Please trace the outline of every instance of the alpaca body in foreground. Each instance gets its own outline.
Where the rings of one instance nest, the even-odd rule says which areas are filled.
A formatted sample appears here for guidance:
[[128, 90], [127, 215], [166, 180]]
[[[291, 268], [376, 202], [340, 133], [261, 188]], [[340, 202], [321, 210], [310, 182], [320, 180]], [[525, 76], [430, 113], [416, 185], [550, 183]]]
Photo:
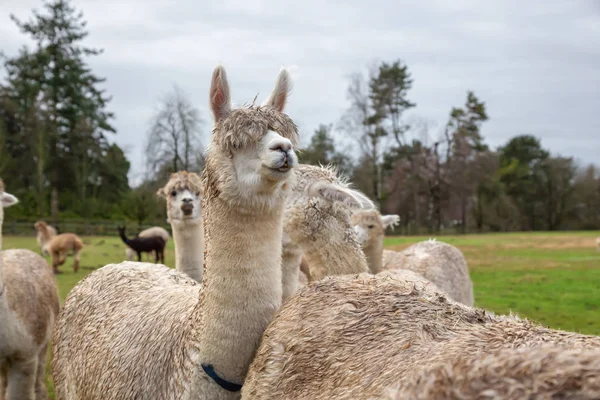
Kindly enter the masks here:
[[41, 249], [43, 255], [48, 255], [44, 248], [45, 244], [49, 242], [51, 239], [57, 235], [57, 230], [53, 226], [49, 225], [43, 220], [38, 220], [34, 225], [37, 233], [36, 238], [37, 242]]
[[202, 282], [204, 259], [204, 228], [202, 216], [202, 184], [201, 179], [195, 172], [179, 171], [172, 174], [166, 185], [157, 191], [157, 195], [166, 199], [168, 220], [171, 225], [175, 247], [176, 269], [186, 274], [198, 282]]
[[[286, 216], [300, 202], [307, 202], [310, 195], [316, 195], [324, 199], [338, 202], [340, 207], [346, 206], [352, 209], [369, 209], [374, 207], [373, 203], [362, 193], [352, 188], [346, 180], [339, 176], [338, 172], [331, 166], [326, 167], [300, 164], [296, 171], [296, 182], [286, 206]], [[304, 272], [309, 281], [321, 278], [323, 273], [312, 278], [309, 265], [306, 259], [303, 255], [303, 251], [299, 241], [291, 238], [294, 233], [294, 227], [284, 223], [284, 234], [282, 264], [282, 274], [283, 296], [284, 300], [295, 292], [299, 285], [299, 273], [302, 265]], [[330, 242], [325, 241], [321, 243], [322, 247], [321, 251], [330, 252], [336, 252], [340, 250], [332, 246]], [[330, 227], [319, 220], [312, 222], [326, 234]], [[362, 270], [355, 270], [347, 273], [358, 273]], [[312, 188], [313, 193], [309, 195], [308, 188]], [[336, 227], [334, 222], [334, 229], [346, 229], [344, 228]]]
[[427, 367], [420, 375], [415, 377], [401, 389], [390, 389], [382, 399], [391, 400], [443, 400], [488, 399], [518, 400], [527, 399], [564, 399], [595, 400], [600, 398], [600, 350], [580, 349], [571, 349], [555, 346], [544, 346], [537, 348], [500, 349], [491, 353], [478, 354], [474, 356], [458, 358]]
[[399, 268], [412, 270], [435, 284], [452, 299], [469, 306], [474, 304], [473, 286], [470, 277], [467, 264], [462, 252], [452, 245], [434, 240], [427, 240], [415, 244], [401, 251], [391, 255], [383, 267], [385, 271]]
[[164, 263], [164, 252], [165, 242], [163, 238], [159, 236], [142, 237], [138, 236], [131, 239], [127, 238], [125, 231], [125, 227], [118, 227], [119, 236], [125, 244], [136, 252], [139, 261], [141, 261], [141, 256], [142, 252], [155, 253], [155, 262], [159, 263], [159, 260]]
[[[59, 302], [57, 286], [51, 269], [41, 256], [29, 250], [17, 249], [0, 251], [0, 400], [42, 400], [47, 398], [45, 366], [46, 352], [53, 326], [59, 310]], [[3, 208], [16, 204], [17, 200], [14, 196], [4, 192], [3, 185], [0, 180], [0, 197], [2, 201], [0, 208], [0, 230], [3, 219]]]
[[63, 233], [54, 237], [44, 245], [42, 252], [46, 254], [50, 254], [52, 259], [52, 265], [54, 273], [59, 273], [58, 266], [64, 264], [69, 253], [73, 255], [74, 262], [73, 265], [73, 271], [77, 272], [79, 268], [80, 258], [80, 252], [83, 247], [83, 242], [76, 234], [70, 233]]
[[[157, 236], [162, 238], [166, 244], [170, 238], [170, 235], [168, 231], [162, 227], [154, 226], [141, 231], [137, 236], [142, 238], [147, 237]], [[127, 246], [125, 246], [126, 259], [131, 261], [137, 257], [137, 253], [134, 250]]]
[[302, 288], [284, 304], [265, 332], [262, 343], [250, 368], [242, 393], [244, 399], [378, 399], [391, 387], [401, 388], [415, 377], [420, 376], [427, 366], [464, 357], [476, 357], [502, 348], [538, 347], [549, 344], [570, 348], [600, 348], [600, 337], [590, 336], [550, 329], [510, 316], [495, 316], [481, 309], [472, 308], [448, 299], [445, 295], [393, 276], [363, 274], [356, 276], [330, 277]]
[[231, 109], [230, 94], [224, 69], [218, 66], [213, 73], [210, 92], [210, 104], [215, 120], [213, 136], [207, 151], [203, 183], [204, 202], [203, 219], [206, 226], [206, 268], [201, 285], [181, 272], [162, 266], [131, 262], [109, 265], [91, 273], [74, 288], [66, 299], [54, 332], [52, 368], [57, 399], [237, 399], [240, 395], [239, 390], [264, 330], [281, 303], [281, 252], [283, 208], [291, 187], [297, 159], [292, 147], [297, 143], [297, 128], [290, 118], [282, 113], [289, 88], [289, 74], [284, 70], [280, 73], [275, 89], [264, 106]]

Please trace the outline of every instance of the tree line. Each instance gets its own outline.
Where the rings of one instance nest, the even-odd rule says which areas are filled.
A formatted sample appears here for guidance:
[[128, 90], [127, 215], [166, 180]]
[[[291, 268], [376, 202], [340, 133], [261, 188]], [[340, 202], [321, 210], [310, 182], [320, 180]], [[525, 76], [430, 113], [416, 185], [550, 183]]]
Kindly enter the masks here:
[[[573, 158], [554, 154], [543, 147], [540, 138], [527, 134], [516, 135], [494, 150], [486, 143], [482, 131], [489, 116], [485, 103], [470, 91], [466, 92], [465, 104], [451, 108], [442, 133], [433, 134], [426, 120], [405, 117], [406, 112], [417, 105], [408, 98], [413, 81], [407, 65], [400, 60], [392, 62], [380, 62], [367, 75], [358, 73], [351, 77], [348, 89], [349, 107], [336, 126], [323, 124], [316, 131], [301, 157], [302, 162], [314, 164], [334, 163], [349, 176], [354, 184], [376, 201], [382, 212], [399, 214], [401, 218], [401, 231], [405, 233], [476, 232], [600, 229], [600, 170], [594, 165], [578, 165]], [[356, 156], [337, 150], [338, 131], [351, 138], [357, 151]]]
[[[553, 154], [542, 146], [540, 139], [526, 134], [513, 137], [495, 150], [486, 143], [482, 130], [489, 118], [485, 103], [472, 92], [467, 92], [464, 104], [450, 108], [442, 133], [434, 133], [427, 121], [406, 115], [418, 105], [409, 98], [413, 80], [407, 65], [401, 59], [377, 64], [366, 73], [356, 73], [350, 78], [347, 92], [349, 107], [336, 123], [322, 124], [312, 135], [310, 142], [300, 154], [301, 161], [312, 164], [333, 164], [359, 188], [376, 201], [382, 212], [400, 214], [403, 233], [578, 229], [600, 229], [600, 173], [594, 165], [577, 165], [573, 158]], [[103, 50], [87, 47], [83, 43], [88, 34], [83, 14], [75, 9], [69, 0], [46, 0], [27, 22], [10, 15], [21, 32], [35, 43], [32, 49], [24, 45], [14, 56], [1, 53], [5, 79], [0, 84], [0, 176], [22, 202], [6, 217], [24, 219], [47, 218], [53, 221], [68, 219], [101, 220], [165, 221], [165, 206], [154, 194], [174, 170], [185, 169], [198, 172], [202, 170], [205, 121], [184, 91], [176, 86], [158, 99], [156, 111], [142, 128], [146, 133], [143, 182], [132, 189], [128, 177], [130, 163], [124, 151], [114, 141], [114, 115], [109, 106], [111, 98], [102, 87], [105, 80], [94, 73], [87, 62], [92, 57], [101, 56]], [[340, 132], [351, 141], [343, 143]]]

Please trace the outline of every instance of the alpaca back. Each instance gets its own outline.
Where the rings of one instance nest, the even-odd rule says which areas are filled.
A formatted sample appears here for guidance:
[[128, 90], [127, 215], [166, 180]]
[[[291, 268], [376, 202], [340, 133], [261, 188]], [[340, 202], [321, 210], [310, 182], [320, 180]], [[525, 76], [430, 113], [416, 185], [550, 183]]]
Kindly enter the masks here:
[[[11, 357], [20, 358], [36, 357], [40, 349], [47, 344], [50, 338], [54, 322], [59, 314], [59, 299], [57, 285], [51, 268], [41, 256], [29, 250], [20, 249], [0, 251], [2, 274], [6, 287], [6, 291], [0, 299], [0, 310], [6, 305], [10, 311], [0, 319], [0, 358], [8, 351], [2, 346], [12, 346], [10, 350]], [[17, 337], [12, 337], [9, 331], [22, 333]]]
[[170, 239], [170, 235], [168, 231], [162, 227], [158, 227], [154, 226], [156, 227], [151, 227], [141, 231], [138, 235], [140, 237], [150, 237], [155, 236], [159, 237], [163, 239], [165, 243]]
[[417, 243], [392, 256], [393, 258], [384, 260], [384, 270], [399, 268], [411, 270], [417, 273], [433, 283], [442, 290], [452, 299], [470, 306], [474, 304], [473, 288], [466, 261], [462, 253], [454, 246], [433, 240], [429, 240]]
[[80, 251], [83, 247], [83, 243], [81, 239], [75, 234], [71, 233], [64, 233], [58, 235], [51, 239], [48, 247], [53, 251]]
[[[182, 393], [185, 382], [189, 380], [191, 372], [190, 358], [184, 342], [190, 330], [189, 317], [197, 301], [201, 285], [184, 274], [162, 265], [143, 263], [124, 262], [120, 264], [110, 264], [91, 273], [74, 287], [68, 296], [54, 332], [54, 340], [52, 368], [57, 399], [108, 399], [135, 398], [176, 399]], [[123, 375], [117, 380], [105, 371], [121, 371]], [[67, 382], [72, 382], [76, 378], [79, 391], [75, 393]], [[102, 354], [102, 362], [92, 363], [86, 361], [97, 359], [98, 354]], [[151, 391], [153, 396], [143, 398]], [[135, 343], [135, 348], [131, 349], [131, 343]]]

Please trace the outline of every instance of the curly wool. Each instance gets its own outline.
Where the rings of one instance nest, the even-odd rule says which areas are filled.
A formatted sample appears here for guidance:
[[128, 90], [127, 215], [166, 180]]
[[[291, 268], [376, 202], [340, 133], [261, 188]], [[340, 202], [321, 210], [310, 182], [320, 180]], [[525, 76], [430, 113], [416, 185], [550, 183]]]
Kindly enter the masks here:
[[600, 337], [553, 330], [513, 316], [496, 316], [481, 309], [472, 308], [448, 299], [445, 295], [393, 276], [373, 276], [369, 274], [327, 278], [302, 288], [284, 304], [267, 329], [244, 385], [242, 396], [246, 399], [378, 399], [389, 388], [403, 383], [420, 374], [426, 366], [465, 356], [473, 356], [503, 348], [536, 347], [550, 343], [573, 348], [600, 348]]

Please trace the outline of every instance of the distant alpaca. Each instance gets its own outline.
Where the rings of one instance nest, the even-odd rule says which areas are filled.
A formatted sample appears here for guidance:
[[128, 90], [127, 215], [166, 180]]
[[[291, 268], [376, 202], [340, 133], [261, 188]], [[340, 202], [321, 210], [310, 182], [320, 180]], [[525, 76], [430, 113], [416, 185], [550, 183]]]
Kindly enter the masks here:
[[164, 264], [164, 251], [165, 243], [164, 239], [158, 236], [144, 237], [137, 237], [130, 239], [126, 238], [125, 227], [118, 227], [119, 236], [125, 244], [136, 252], [138, 257], [138, 261], [141, 261], [141, 252], [155, 253], [155, 259], [158, 264], [159, 259]]
[[44, 248], [45, 244], [49, 242], [51, 239], [57, 235], [57, 231], [53, 226], [49, 225], [43, 220], [39, 220], [34, 224], [35, 230], [36, 228], [37, 235], [36, 239], [38, 244], [42, 250], [42, 255], [48, 255], [48, 253], [44, 252]]
[[168, 221], [171, 225], [175, 247], [176, 269], [186, 274], [198, 282], [202, 282], [204, 259], [204, 228], [202, 214], [202, 184], [201, 179], [196, 173], [185, 171], [179, 171], [172, 174], [166, 185], [158, 190], [157, 195], [166, 199]]
[[[165, 242], [165, 246], [168, 241], [170, 237], [169, 232], [161, 227], [155, 226], [146, 229], [140, 232], [137, 236], [142, 238], [155, 236], [161, 237]], [[132, 249], [128, 245], [125, 248], [126, 255], [126, 259], [130, 261], [137, 257], [137, 253]]]
[[44, 246], [42, 250], [42, 254], [50, 254], [52, 258], [52, 263], [54, 274], [59, 274], [58, 266], [63, 265], [69, 253], [71, 252], [74, 258], [73, 271], [77, 272], [79, 268], [80, 256], [80, 252], [83, 247], [83, 242], [76, 234], [70, 233], [63, 233], [54, 237], [48, 242]]
[[206, 164], [203, 176], [203, 219], [206, 226], [205, 270], [202, 285], [181, 272], [159, 265], [128, 262], [108, 265], [93, 272], [75, 286], [66, 299], [54, 332], [52, 369], [57, 399], [115, 400], [123, 399], [237, 399], [248, 368], [267, 325], [281, 304], [281, 249], [284, 206], [292, 186], [297, 159], [293, 147], [298, 141], [296, 125], [283, 111], [290, 86], [290, 75], [283, 69], [279, 75], [275, 89], [264, 105], [232, 109], [225, 71], [220, 65], [213, 71], [209, 101], [215, 120], [212, 138], [206, 152]]
[[375, 274], [382, 271], [382, 260], [385, 229], [390, 228], [399, 223], [400, 219], [399, 215], [387, 215], [383, 216], [375, 209], [370, 210], [358, 211], [352, 214], [352, 223], [364, 250], [371, 272]]
[[[242, 399], [312, 399], [363, 400], [380, 398], [390, 388], [407, 383], [420, 376], [428, 380], [427, 367], [457, 361], [467, 357], [477, 358], [501, 349], [536, 348], [552, 345], [563, 348], [600, 350], [600, 337], [550, 329], [513, 316], [499, 316], [449, 300], [446, 296], [421, 285], [383, 273], [384, 275], [361, 274], [353, 276], [329, 277], [301, 289], [285, 302], [264, 333], [262, 342], [250, 367], [242, 392]], [[460, 397], [465, 398], [504, 398], [492, 395], [488, 397]], [[398, 397], [404, 399], [410, 399], [415, 397]], [[565, 391], [570, 388], [558, 388]]]
[[598, 252], [600, 252], [600, 238], [599, 236], [596, 240], [596, 247]]
[[[47, 348], [54, 323], [59, 311], [59, 300], [56, 282], [49, 266], [41, 256], [29, 250], [21, 249], [0, 251], [0, 399], [13, 400], [42, 400], [47, 398], [45, 366]], [[4, 185], [0, 179], [0, 250], [1, 246], [1, 229], [4, 213], [3, 208], [11, 206], [19, 202], [15, 197], [4, 191]]]

